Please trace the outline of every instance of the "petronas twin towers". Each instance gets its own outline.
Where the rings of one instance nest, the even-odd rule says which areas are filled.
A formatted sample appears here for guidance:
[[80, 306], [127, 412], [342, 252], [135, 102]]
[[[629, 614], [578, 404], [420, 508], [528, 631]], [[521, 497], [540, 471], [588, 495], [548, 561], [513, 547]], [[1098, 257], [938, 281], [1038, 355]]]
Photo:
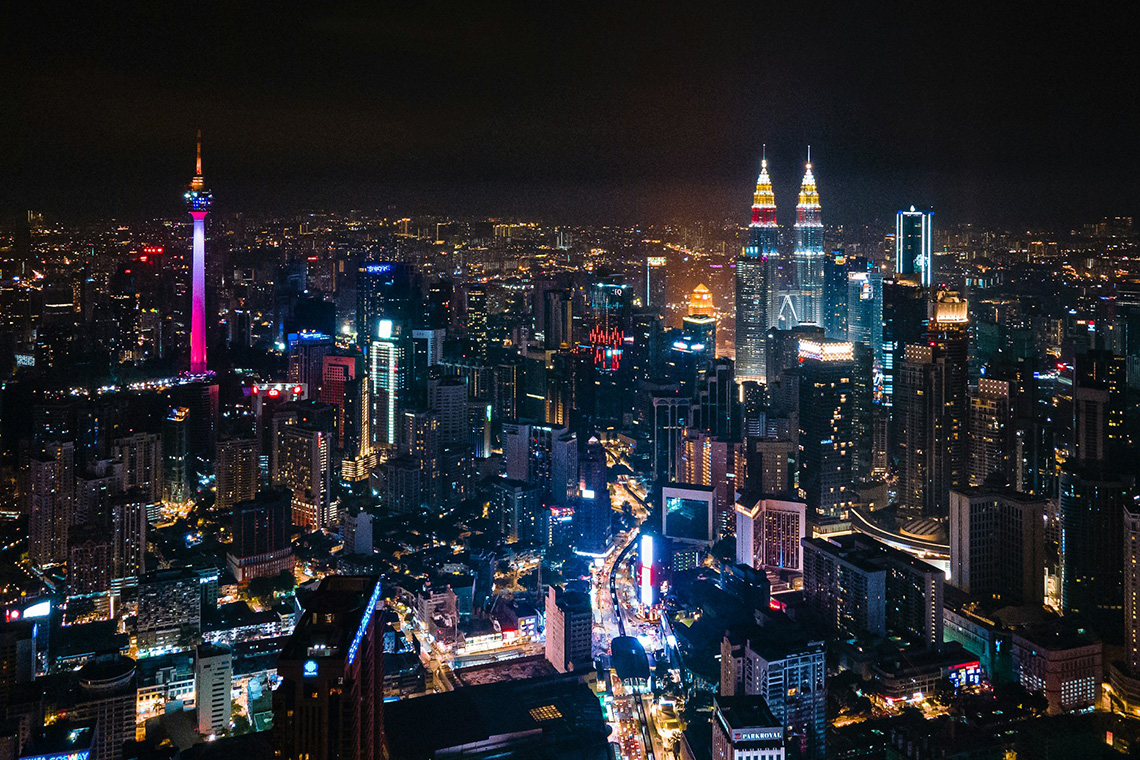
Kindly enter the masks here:
[[781, 260], [774, 194], [765, 157], [757, 180], [747, 241], [736, 267], [736, 371], [739, 378], [763, 381], [765, 377], [765, 336], [770, 327], [790, 328], [800, 324], [821, 324], [823, 315], [824, 251], [820, 201], [812, 168], [809, 156], [798, 199], [791, 267]]

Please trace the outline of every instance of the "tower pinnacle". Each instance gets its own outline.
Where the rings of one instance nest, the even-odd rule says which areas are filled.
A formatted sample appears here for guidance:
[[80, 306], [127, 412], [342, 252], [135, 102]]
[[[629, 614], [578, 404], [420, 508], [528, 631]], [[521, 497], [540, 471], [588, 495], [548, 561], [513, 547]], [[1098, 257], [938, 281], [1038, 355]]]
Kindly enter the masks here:
[[197, 149], [196, 172], [196, 176], [202, 176], [201, 142], [201, 132], [200, 128], [197, 132]]

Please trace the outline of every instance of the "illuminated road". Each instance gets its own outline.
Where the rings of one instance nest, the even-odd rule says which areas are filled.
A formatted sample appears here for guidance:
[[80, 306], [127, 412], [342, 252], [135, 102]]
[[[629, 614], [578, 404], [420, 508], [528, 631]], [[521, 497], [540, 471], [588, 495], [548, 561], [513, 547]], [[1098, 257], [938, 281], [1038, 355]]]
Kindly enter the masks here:
[[[595, 605], [603, 614], [604, 641], [600, 642], [607, 651], [613, 638], [609, 634], [613, 627], [620, 636], [626, 635], [626, 615], [629, 611], [624, 609], [618, 594], [617, 580], [623, 566], [630, 560], [633, 549], [637, 546], [641, 524], [622, 539], [621, 537], [595, 577]], [[615, 689], [615, 708], [619, 715], [619, 735], [623, 758], [635, 754], [652, 760], [656, 757], [643, 698], [637, 693], [619, 696]], [[648, 514], [648, 508], [643, 497], [632, 488], [627, 481], [620, 484], [633, 499], [638, 508], [634, 510], [636, 518], [643, 521]], [[611, 459], [628, 467], [628, 461], [621, 454], [613, 452], [607, 445], [606, 449]], [[632, 741], [631, 730], [639, 741]], [[608, 588], [608, 600], [605, 592]]]

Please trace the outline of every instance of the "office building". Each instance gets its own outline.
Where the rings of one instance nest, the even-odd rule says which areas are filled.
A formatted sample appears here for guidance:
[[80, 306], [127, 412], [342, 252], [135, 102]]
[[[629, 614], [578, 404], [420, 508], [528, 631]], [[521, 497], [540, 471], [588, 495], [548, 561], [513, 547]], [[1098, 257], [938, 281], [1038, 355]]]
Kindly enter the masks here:
[[197, 715], [197, 731], [201, 736], [212, 739], [230, 730], [232, 706], [233, 670], [233, 654], [229, 649], [210, 645], [200, 645], [197, 649], [194, 666], [194, 692]]
[[1116, 550], [1109, 547], [1123, 547], [1123, 532], [1125, 508], [1133, 502], [1136, 484], [1134, 476], [1118, 476], [1109, 474], [1094, 466], [1090, 468], [1067, 468], [1061, 472], [1059, 492], [1061, 590], [1062, 607], [1067, 612], [1077, 612], [1092, 616], [1110, 614], [1123, 606], [1123, 549]]
[[162, 428], [163, 462], [163, 500], [171, 504], [184, 504], [192, 498], [191, 484], [192, 472], [189, 449], [189, 420], [190, 410], [185, 407], [174, 407], [164, 420]]
[[1004, 489], [981, 488], [950, 491], [950, 576], [954, 585], [974, 596], [1007, 605], [1041, 606], [1043, 602], [1045, 565], [1045, 517], [1048, 511], [1046, 502], [1040, 498]]
[[672, 483], [662, 487], [661, 493], [662, 515], [662, 532], [664, 536], [675, 540], [710, 545], [716, 538], [714, 522], [715, 510], [715, 491], [714, 487], [680, 483]]
[[671, 392], [661, 390], [650, 395], [649, 421], [652, 444], [652, 467], [654, 479], [659, 482], [676, 480], [685, 431], [692, 419], [692, 399], [677, 394], [675, 390]]
[[839, 636], [870, 636], [880, 638], [890, 635], [928, 648], [940, 645], [943, 640], [943, 572], [909, 555], [861, 534], [847, 534], [827, 539], [803, 538], [804, 596], [809, 608]]
[[896, 217], [895, 248], [895, 272], [898, 277], [912, 280], [925, 287], [931, 287], [933, 283], [933, 211], [918, 211], [912, 205], [909, 210], [900, 210]]
[[370, 363], [370, 392], [373, 408], [371, 429], [374, 445], [382, 447], [395, 447], [398, 443], [398, 419], [402, 394], [407, 392], [407, 374], [408, 350], [400, 324], [387, 319], [381, 319], [378, 323], [377, 334], [372, 340], [369, 351]]
[[53, 723], [64, 718], [76, 725], [94, 724], [96, 728], [90, 756], [102, 760], [121, 760], [124, 756], [124, 744], [135, 739], [136, 704], [138, 679], [135, 660], [116, 654], [95, 656], [76, 672], [63, 673], [44, 680], [43, 687], [44, 722]]
[[487, 362], [490, 346], [488, 326], [489, 305], [487, 299], [487, 287], [479, 282], [468, 286], [466, 294], [466, 320], [465, 325], [467, 336], [471, 349], [472, 358], [479, 363]]
[[796, 289], [794, 319], [791, 324], [823, 325], [823, 272], [825, 256], [823, 246], [823, 229], [820, 202], [809, 154], [798, 200], [796, 222], [794, 226], [795, 235], [794, 262]]
[[751, 492], [740, 495], [735, 507], [736, 527], [737, 563], [758, 569], [786, 570], [796, 572], [803, 572], [803, 559], [802, 540], [806, 535], [806, 505], [801, 502], [786, 501], [761, 497]]
[[428, 407], [436, 412], [439, 418], [441, 444], [447, 446], [463, 445], [469, 443], [468, 406], [468, 391], [466, 379], [455, 376], [446, 376], [428, 381]]
[[303, 599], [301, 615], [279, 658], [276, 670], [283, 681], [274, 694], [273, 738], [276, 751], [285, 757], [315, 760], [381, 760], [387, 757], [384, 726], [383, 669], [383, 629], [377, 611], [381, 604], [381, 587], [376, 577], [335, 575], [323, 578], [315, 592]]
[[[898, 366], [903, 360], [906, 346], [924, 341], [928, 312], [926, 290], [913, 282], [902, 280], [883, 281], [882, 356], [883, 371], [882, 386], [883, 403], [889, 407], [894, 403], [896, 378]], [[890, 435], [891, 458], [897, 460], [895, 449], [903, 424], [896, 414]]]
[[899, 500], [904, 509], [915, 515], [942, 518], [948, 514], [950, 488], [964, 487], [967, 483], [968, 354], [967, 303], [955, 297], [945, 295], [932, 303], [926, 344], [907, 345], [900, 368], [895, 414], [900, 421], [901, 476]]
[[547, 541], [546, 530], [542, 520], [543, 508], [540, 489], [525, 482], [506, 478], [497, 478], [491, 480], [491, 501], [489, 507], [489, 516], [501, 535], [508, 539], [545, 545]]
[[411, 304], [416, 295], [413, 290], [414, 278], [412, 267], [404, 262], [367, 262], [360, 265], [357, 275], [357, 297], [356, 320], [357, 345], [366, 355], [370, 355], [369, 346], [379, 335], [379, 323], [385, 319], [402, 324], [411, 317]]
[[1017, 390], [1015, 381], [980, 376], [976, 389], [970, 394], [968, 463], [969, 485], [976, 487], [982, 486], [990, 477], [995, 475], [1007, 484], [1015, 482], [1018, 453], [1018, 427], [1014, 418]]
[[560, 505], [566, 504], [576, 495], [578, 487], [578, 455], [576, 434], [563, 427], [517, 423], [505, 423], [502, 432], [504, 473], [506, 477], [539, 486], [545, 497]]
[[311, 398], [320, 399], [326, 359], [335, 352], [335, 343], [332, 337], [323, 333], [306, 331], [289, 335], [287, 377], [289, 383], [305, 385]]
[[742, 255], [736, 262], [735, 338], [737, 373], [743, 379], [763, 382], [766, 376], [765, 361], [765, 338], [770, 325], [769, 318], [773, 283], [769, 281], [770, 258], [778, 256], [779, 234], [776, 219], [775, 199], [767, 168], [767, 160], [763, 158], [755, 189], [747, 241]]
[[592, 634], [593, 616], [590, 596], [583, 592], [563, 590], [561, 586], [549, 586], [545, 605], [546, 625], [545, 657], [559, 673], [593, 669], [592, 649]]
[[608, 484], [606, 453], [600, 442], [592, 438], [587, 444], [586, 451], [579, 464], [579, 498], [575, 505], [574, 518], [578, 532], [577, 550], [585, 554], [601, 556], [608, 552], [613, 538], [613, 515]]
[[785, 729], [783, 723], [775, 718], [762, 696], [717, 696], [713, 698], [712, 731], [712, 760], [785, 760]]
[[[642, 296], [642, 304], [643, 308], [661, 311], [667, 307], [667, 258], [663, 255], [651, 255], [645, 257], [645, 286]], [[551, 345], [548, 340], [547, 345]]]
[[233, 539], [227, 550], [227, 568], [239, 583], [244, 583], [256, 577], [275, 577], [284, 572], [292, 572], [294, 565], [292, 546], [290, 542], [290, 525], [292, 509], [292, 491], [263, 491], [251, 500], [240, 502], [235, 506], [232, 522]]
[[846, 335], [842, 338], [852, 343], [861, 343], [871, 351], [875, 376], [876, 395], [882, 392], [882, 375], [884, 366], [883, 319], [883, 282], [882, 275], [876, 272], [860, 271], [850, 271], [847, 275]]
[[372, 409], [369, 378], [363, 375], [345, 382], [343, 402], [343, 426], [337, 429], [340, 440], [341, 460], [341, 479], [348, 482], [357, 482], [367, 479], [378, 458], [373, 444], [372, 427]]
[[337, 447], [343, 452], [346, 448], [346, 437], [352, 424], [349, 413], [350, 402], [348, 398], [352, 392], [353, 382], [363, 375], [363, 365], [362, 356], [358, 354], [339, 354], [334, 353], [323, 356], [319, 392], [314, 393], [311, 385], [309, 392], [322, 403], [337, 407]]
[[801, 339], [799, 343], [799, 489], [809, 508], [822, 516], [845, 517], [851, 501], [849, 488], [854, 476], [853, 471], [856, 405], [854, 384], [856, 372], [855, 352], [851, 342]]
[[119, 594], [122, 588], [131, 587], [137, 583], [137, 579], [146, 572], [146, 556], [148, 527], [148, 510], [151, 504], [140, 491], [132, 491], [112, 498], [110, 506], [111, 528], [113, 543], [113, 553], [111, 573], [112, 592]]
[[[1073, 458], [1081, 467], [1111, 461], [1127, 454], [1127, 435], [1125, 431], [1126, 359], [1104, 349], [1091, 351], [1076, 356], [1073, 374], [1073, 393], [1072, 452]], [[1110, 469], [1119, 467], [1112, 461]]]
[[259, 441], [254, 438], [219, 441], [215, 467], [215, 481], [216, 485], [215, 508], [224, 510], [232, 508], [235, 503], [255, 498], [260, 486], [260, 452]]

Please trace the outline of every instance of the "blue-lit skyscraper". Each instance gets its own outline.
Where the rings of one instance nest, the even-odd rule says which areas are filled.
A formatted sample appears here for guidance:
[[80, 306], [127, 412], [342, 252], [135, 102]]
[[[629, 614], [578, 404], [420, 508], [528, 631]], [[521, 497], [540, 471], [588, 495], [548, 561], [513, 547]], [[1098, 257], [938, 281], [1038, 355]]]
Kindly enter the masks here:
[[740, 379], [762, 381], [765, 376], [765, 338], [769, 324], [770, 283], [769, 276], [769, 257], [777, 254], [778, 233], [774, 195], [765, 158], [761, 163], [761, 170], [757, 180], [747, 242], [736, 266], [735, 344], [737, 373]]
[[933, 211], [918, 211], [912, 205], [909, 210], [899, 210], [896, 219], [896, 241], [895, 273], [901, 277], [917, 279], [920, 284], [928, 287], [932, 285], [933, 279], [932, 241], [933, 233]]
[[794, 257], [796, 278], [795, 318], [798, 324], [823, 324], [823, 292], [824, 266], [823, 231], [820, 202], [809, 154], [798, 200]]

